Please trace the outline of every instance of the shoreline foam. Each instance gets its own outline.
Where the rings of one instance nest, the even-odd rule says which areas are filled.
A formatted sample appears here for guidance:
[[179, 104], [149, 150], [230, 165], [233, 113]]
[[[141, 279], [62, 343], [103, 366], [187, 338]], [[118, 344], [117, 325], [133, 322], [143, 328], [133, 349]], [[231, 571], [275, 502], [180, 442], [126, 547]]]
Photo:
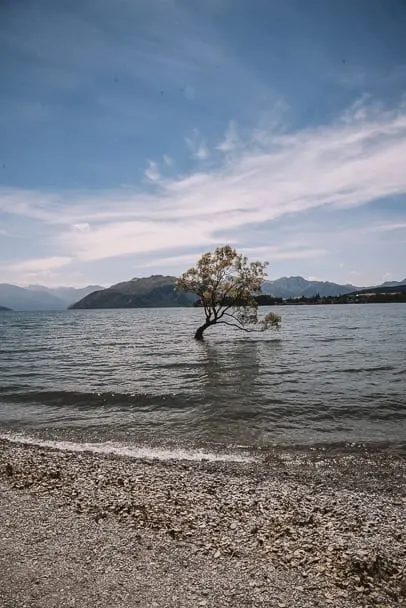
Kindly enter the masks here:
[[138, 446], [130, 446], [119, 443], [109, 441], [100, 443], [92, 442], [76, 442], [65, 440], [59, 440], [43, 439], [22, 434], [6, 433], [0, 433], [0, 440], [5, 440], [12, 443], [54, 449], [59, 451], [78, 452], [89, 452], [108, 456], [111, 455], [143, 460], [181, 461], [234, 462], [245, 463], [254, 462], [256, 458], [249, 456], [245, 456], [237, 453], [213, 452], [209, 452], [199, 449], [192, 449], [188, 450], [180, 448], [174, 449], [169, 449], [153, 447]]

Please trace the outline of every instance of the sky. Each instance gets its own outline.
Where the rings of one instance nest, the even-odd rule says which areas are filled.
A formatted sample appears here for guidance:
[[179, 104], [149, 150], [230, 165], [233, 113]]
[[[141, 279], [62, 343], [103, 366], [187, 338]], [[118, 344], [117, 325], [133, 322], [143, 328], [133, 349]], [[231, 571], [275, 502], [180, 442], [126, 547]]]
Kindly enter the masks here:
[[406, 278], [406, 1], [398, 0], [147, 0], [0, 0], [0, 282], [54, 286], [108, 285], [135, 277], [185, 272], [205, 252], [228, 243], [250, 258], [269, 262], [269, 279], [295, 275], [362, 286]]

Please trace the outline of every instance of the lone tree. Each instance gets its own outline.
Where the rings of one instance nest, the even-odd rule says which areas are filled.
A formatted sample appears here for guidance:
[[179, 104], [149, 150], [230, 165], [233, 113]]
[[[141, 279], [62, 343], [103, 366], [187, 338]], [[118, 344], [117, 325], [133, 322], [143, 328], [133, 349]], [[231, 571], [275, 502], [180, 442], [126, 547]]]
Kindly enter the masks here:
[[259, 331], [279, 327], [281, 319], [276, 313], [270, 313], [260, 321], [258, 317], [258, 305], [254, 296], [261, 294], [261, 287], [266, 275], [267, 262], [248, 262], [247, 258], [228, 245], [216, 248], [214, 252], [205, 253], [194, 267], [185, 272], [177, 281], [176, 285], [178, 289], [196, 294], [198, 298], [198, 305], [202, 306], [205, 314], [205, 322], [197, 329], [194, 338], [198, 340], [203, 340], [203, 335], [206, 329], [213, 325], [220, 324], [228, 325], [248, 332]]

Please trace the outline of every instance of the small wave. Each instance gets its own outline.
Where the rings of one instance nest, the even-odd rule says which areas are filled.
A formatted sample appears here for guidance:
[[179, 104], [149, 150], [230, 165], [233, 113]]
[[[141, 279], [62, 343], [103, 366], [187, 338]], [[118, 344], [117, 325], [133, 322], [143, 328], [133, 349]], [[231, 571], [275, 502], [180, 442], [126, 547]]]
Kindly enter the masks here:
[[394, 366], [390, 365], [381, 365], [383, 366], [367, 367], [358, 367], [338, 369], [335, 371], [338, 373], [359, 373], [365, 372], [388, 371], [392, 371], [395, 369]]
[[354, 341], [355, 339], [354, 337], [350, 336], [331, 336], [333, 337], [329, 337], [315, 338], [314, 341], [319, 342], [323, 342], [327, 343], [331, 342], [348, 341]]
[[170, 461], [170, 460], [181, 461], [192, 461], [227, 462], [246, 463], [255, 462], [255, 458], [234, 453], [228, 454], [224, 453], [206, 452], [201, 450], [171, 449], [158, 448], [146, 446], [129, 446], [111, 442], [100, 443], [86, 442], [81, 443], [69, 441], [57, 440], [47, 440], [19, 434], [5, 433], [0, 433], [0, 440], [6, 440], [13, 443], [36, 446], [70, 452], [89, 452], [106, 455], [114, 455], [136, 459]]
[[[94, 391], [93, 392], [63, 391], [22, 391], [8, 390], [8, 386], [4, 388], [0, 387], [0, 398], [6, 399], [8, 402], [25, 404], [26, 403], [43, 405], [62, 408], [72, 406], [78, 409], [87, 409], [98, 408], [107, 406], [121, 408], [126, 408], [135, 407], [138, 409], [146, 409], [150, 410], [163, 405], [167, 408], [174, 407], [182, 407], [182, 395], [176, 394], [162, 394], [134, 393]], [[186, 398], [187, 406], [189, 403]]]

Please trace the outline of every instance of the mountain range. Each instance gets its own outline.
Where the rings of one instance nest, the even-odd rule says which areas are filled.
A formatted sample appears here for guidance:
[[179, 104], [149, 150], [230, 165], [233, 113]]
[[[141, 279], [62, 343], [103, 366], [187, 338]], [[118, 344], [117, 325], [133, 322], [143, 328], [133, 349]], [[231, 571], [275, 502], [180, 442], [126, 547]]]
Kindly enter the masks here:
[[[107, 288], [96, 285], [92, 285], [82, 288], [65, 287], [49, 288], [39, 285], [31, 285], [24, 288], [8, 284], [0, 284], [0, 307], [5, 307], [17, 311], [52, 310], [104, 308], [163, 307], [191, 306], [195, 300], [195, 296], [174, 291], [174, 285], [176, 278], [172, 276], [154, 275], [147, 278], [134, 278], [128, 281], [118, 283]], [[400, 287], [405, 290], [406, 280], [386, 282], [381, 285], [367, 288], [361, 288], [348, 284], [343, 285], [326, 281], [310, 281], [298, 276], [284, 277], [271, 281], [265, 281], [262, 290], [264, 294], [280, 298], [288, 298], [313, 297], [318, 294], [322, 297], [336, 296], [356, 292], [365, 292], [372, 289], [382, 291], [392, 291]]]
[[92, 285], [82, 288], [63, 287], [59, 288], [49, 288], [39, 285], [31, 285], [25, 288], [14, 285], [4, 283], [0, 285], [0, 305], [16, 311], [33, 311], [40, 310], [44, 311], [57, 310], [66, 310], [70, 305], [96, 290], [102, 288], [96, 285]]
[[[88, 295], [70, 307], [75, 309], [92, 308], [116, 308], [190, 306], [195, 302], [196, 298], [193, 294], [180, 293], [174, 290], [176, 278], [172, 276], [153, 275], [147, 278], [135, 278], [129, 281], [120, 283]], [[322, 297], [337, 296], [357, 292], [360, 288], [350, 284], [342, 285], [330, 282], [316, 281], [309, 281], [301, 277], [285, 277], [272, 281], [265, 281], [261, 289], [264, 294], [284, 299], [306, 297], [313, 297], [318, 294]], [[406, 280], [383, 288], [393, 291], [397, 285], [402, 285], [406, 287]]]
[[336, 296], [351, 293], [356, 291], [360, 288], [350, 284], [340, 285], [332, 282], [324, 281], [309, 281], [297, 275], [292, 277], [284, 277], [271, 281], [265, 281], [262, 287], [262, 293], [280, 298], [288, 298], [313, 297], [318, 294], [322, 297]]
[[97, 285], [89, 285], [85, 287], [81, 288], [67, 287], [62, 287], [50, 288], [40, 285], [29, 285], [27, 289], [31, 291], [39, 291], [43, 293], [48, 293], [57, 298], [63, 302], [63, 304], [68, 306], [80, 299], [97, 290], [105, 289], [101, 286]]

